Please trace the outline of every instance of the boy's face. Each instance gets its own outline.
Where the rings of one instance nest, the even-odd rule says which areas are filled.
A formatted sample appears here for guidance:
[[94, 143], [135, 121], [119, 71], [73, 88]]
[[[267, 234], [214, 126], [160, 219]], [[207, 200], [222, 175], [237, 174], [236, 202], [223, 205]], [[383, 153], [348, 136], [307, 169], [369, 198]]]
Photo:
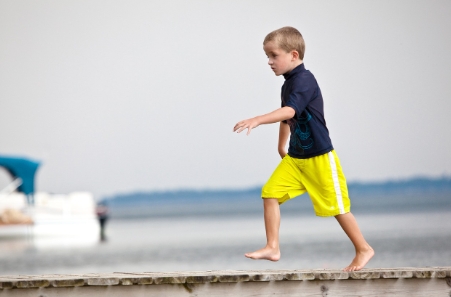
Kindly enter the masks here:
[[297, 66], [303, 61], [299, 60], [297, 51], [287, 52], [279, 47], [276, 43], [272, 41], [268, 41], [264, 46], [264, 50], [268, 58], [268, 63], [276, 75], [277, 76], [282, 75], [289, 72]]

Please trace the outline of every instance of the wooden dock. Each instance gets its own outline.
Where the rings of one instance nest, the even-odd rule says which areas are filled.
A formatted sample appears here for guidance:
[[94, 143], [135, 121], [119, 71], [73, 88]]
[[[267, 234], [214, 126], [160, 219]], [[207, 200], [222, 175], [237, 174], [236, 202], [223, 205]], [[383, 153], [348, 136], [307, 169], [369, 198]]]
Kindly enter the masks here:
[[337, 270], [274, 270], [252, 271], [204, 271], [163, 273], [159, 272], [129, 273], [118, 272], [106, 274], [30, 275], [16, 275], [12, 276], [0, 275], [0, 297], [81, 297], [85, 296], [100, 297], [139, 297], [143, 296], [174, 297], [207, 297], [232, 296], [236, 297], [279, 296], [287, 297], [312, 296], [406, 296], [451, 297], [451, 267], [429, 267], [422, 268], [365, 269], [357, 272], [345, 272]]

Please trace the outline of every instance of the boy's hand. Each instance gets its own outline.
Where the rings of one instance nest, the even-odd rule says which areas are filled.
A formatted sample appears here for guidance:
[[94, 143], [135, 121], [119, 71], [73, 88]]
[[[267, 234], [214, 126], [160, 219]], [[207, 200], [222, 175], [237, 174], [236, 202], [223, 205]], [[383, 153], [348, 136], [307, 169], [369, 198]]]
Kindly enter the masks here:
[[291, 107], [286, 106], [264, 115], [260, 115], [256, 117], [241, 121], [236, 124], [233, 131], [239, 133], [244, 130], [248, 128], [247, 135], [249, 135], [252, 129], [257, 127], [262, 124], [267, 124], [274, 123], [282, 121], [293, 118], [295, 115], [295, 110]]
[[281, 157], [283, 159], [287, 153], [284, 149], [283, 151], [279, 151], [279, 154]]
[[238, 122], [234, 127], [233, 131], [239, 133], [246, 129], [248, 129], [246, 135], [249, 135], [252, 129], [257, 127], [261, 124], [260, 123], [257, 118], [259, 117], [255, 117], [255, 118], [248, 119]]

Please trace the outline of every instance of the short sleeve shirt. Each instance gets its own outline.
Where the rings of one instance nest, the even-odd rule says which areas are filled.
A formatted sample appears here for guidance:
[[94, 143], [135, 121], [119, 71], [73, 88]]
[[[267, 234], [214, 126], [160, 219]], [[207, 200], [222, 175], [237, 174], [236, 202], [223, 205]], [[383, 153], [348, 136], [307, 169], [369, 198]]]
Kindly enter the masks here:
[[285, 122], [289, 124], [291, 134], [290, 137], [288, 153], [291, 157], [298, 158], [309, 158], [321, 155], [331, 151], [333, 148], [324, 116], [324, 106], [321, 91], [315, 78], [309, 70], [306, 70], [304, 64], [301, 64], [288, 73], [284, 74], [285, 81], [282, 87], [282, 107], [286, 106], [291, 107], [295, 110], [295, 116]]

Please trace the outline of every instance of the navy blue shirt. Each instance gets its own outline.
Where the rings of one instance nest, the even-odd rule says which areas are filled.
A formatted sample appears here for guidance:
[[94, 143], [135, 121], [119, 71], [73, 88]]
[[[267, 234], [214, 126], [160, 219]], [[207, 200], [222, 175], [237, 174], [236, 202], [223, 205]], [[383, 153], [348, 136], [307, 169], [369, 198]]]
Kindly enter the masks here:
[[315, 78], [311, 72], [305, 69], [304, 64], [301, 64], [288, 73], [284, 74], [285, 81], [282, 87], [282, 107], [289, 106], [295, 110], [295, 116], [285, 122], [289, 124], [291, 133], [290, 138], [288, 153], [291, 157], [298, 158], [309, 158], [321, 155], [330, 152], [333, 148], [332, 144], [326, 124], [324, 116], [323, 100], [321, 91]]

